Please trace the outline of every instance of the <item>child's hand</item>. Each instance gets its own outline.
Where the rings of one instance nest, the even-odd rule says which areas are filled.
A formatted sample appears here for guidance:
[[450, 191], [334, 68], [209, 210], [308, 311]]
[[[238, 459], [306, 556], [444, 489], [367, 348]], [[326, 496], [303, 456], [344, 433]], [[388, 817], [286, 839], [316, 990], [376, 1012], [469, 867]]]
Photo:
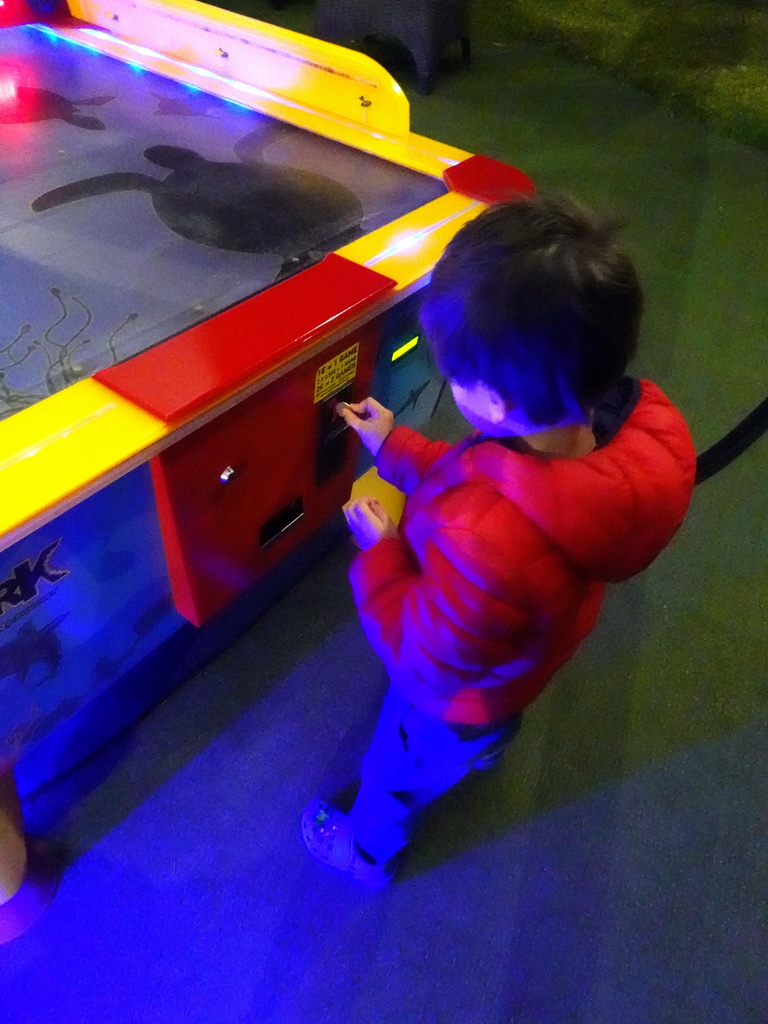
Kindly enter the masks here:
[[357, 432], [366, 447], [375, 457], [386, 438], [394, 427], [394, 414], [370, 396], [359, 403], [350, 403], [339, 402], [336, 407], [337, 413]]
[[378, 500], [371, 497], [362, 497], [345, 506], [344, 511], [347, 522], [358, 546], [364, 551], [382, 539], [398, 536], [397, 528]]

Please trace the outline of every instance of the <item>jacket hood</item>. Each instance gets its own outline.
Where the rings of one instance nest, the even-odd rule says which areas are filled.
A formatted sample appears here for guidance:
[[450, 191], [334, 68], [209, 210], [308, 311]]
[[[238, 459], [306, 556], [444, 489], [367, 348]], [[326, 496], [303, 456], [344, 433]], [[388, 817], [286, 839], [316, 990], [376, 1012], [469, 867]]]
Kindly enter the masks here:
[[682, 414], [652, 382], [643, 381], [624, 391], [624, 402], [610, 411], [618, 428], [590, 454], [576, 459], [542, 459], [481, 442], [462, 455], [470, 460], [467, 476], [491, 477], [498, 490], [517, 505], [522, 513], [591, 578], [606, 582], [624, 580], [645, 569], [664, 548], [681, 524], [691, 501], [696, 469], [696, 455], [691, 436]]

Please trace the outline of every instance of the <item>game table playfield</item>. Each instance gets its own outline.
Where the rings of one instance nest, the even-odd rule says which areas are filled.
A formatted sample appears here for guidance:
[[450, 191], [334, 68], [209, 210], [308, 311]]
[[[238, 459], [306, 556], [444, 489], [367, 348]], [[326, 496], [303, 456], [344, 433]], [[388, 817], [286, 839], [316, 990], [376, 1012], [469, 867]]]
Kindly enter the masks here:
[[127, 720], [157, 699], [176, 665], [176, 683], [217, 645], [198, 637], [227, 637], [226, 623], [250, 596], [275, 592], [312, 557], [360, 475], [375, 473], [334, 411], [336, 400], [357, 400], [372, 392], [396, 411], [398, 423], [422, 424], [433, 408], [441, 384], [419, 342], [418, 301], [433, 265], [454, 233], [488, 204], [533, 187], [517, 169], [411, 133], [407, 98], [386, 71], [364, 55], [187, 0], [0, 0], [0, 481], [4, 500], [0, 508], [0, 938], [29, 871], [23, 848], [12, 766], [50, 736], [65, 735], [56, 748], [72, 757], [77, 716], [109, 692]]

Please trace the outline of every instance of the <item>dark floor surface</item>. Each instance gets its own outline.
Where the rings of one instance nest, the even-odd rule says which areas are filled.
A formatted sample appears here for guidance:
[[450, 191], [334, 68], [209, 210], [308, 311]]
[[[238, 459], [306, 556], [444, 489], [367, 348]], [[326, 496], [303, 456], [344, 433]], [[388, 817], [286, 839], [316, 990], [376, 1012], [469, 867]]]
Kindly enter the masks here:
[[[87, 766], [27, 800], [28, 821], [65, 846], [72, 862], [50, 911], [26, 936], [0, 951], [0, 1024], [588, 1024], [763, 1024], [768, 1018], [766, 894], [768, 890], [766, 672], [768, 665], [768, 540], [765, 523], [767, 445], [765, 440], [697, 491], [691, 513], [679, 537], [647, 573], [610, 593], [601, 627], [535, 706], [501, 769], [475, 777], [437, 809], [417, 842], [401, 882], [373, 894], [312, 862], [303, 851], [297, 823], [305, 802], [351, 783], [373, 722], [383, 682], [380, 668], [360, 632], [345, 579], [351, 549], [338, 546], [228, 650]], [[648, 290], [648, 313], [638, 371], [654, 377], [684, 409], [701, 451], [764, 397], [768, 328], [764, 243], [768, 233], [768, 156], [719, 138], [616, 81], [527, 45], [510, 45], [478, 30], [471, 72], [449, 61], [431, 98], [412, 96], [415, 131], [515, 163], [540, 183], [621, 211]], [[456, 437], [458, 416], [446, 406], [433, 424], [434, 432]], [[307, 22], [309, 7], [299, 1], [280, 17]], [[406, 64], [401, 77], [409, 96], [414, 82]]]

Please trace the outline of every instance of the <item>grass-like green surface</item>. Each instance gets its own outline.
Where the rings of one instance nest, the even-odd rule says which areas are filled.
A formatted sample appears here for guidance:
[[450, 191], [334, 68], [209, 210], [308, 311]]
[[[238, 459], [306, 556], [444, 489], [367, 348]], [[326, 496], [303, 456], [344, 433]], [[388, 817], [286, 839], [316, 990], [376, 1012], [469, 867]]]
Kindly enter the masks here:
[[684, 108], [714, 121], [719, 127], [744, 142], [768, 147], [768, 4], [678, 0], [506, 0], [503, 23], [517, 34], [526, 33], [540, 40], [555, 43], [597, 65]]

